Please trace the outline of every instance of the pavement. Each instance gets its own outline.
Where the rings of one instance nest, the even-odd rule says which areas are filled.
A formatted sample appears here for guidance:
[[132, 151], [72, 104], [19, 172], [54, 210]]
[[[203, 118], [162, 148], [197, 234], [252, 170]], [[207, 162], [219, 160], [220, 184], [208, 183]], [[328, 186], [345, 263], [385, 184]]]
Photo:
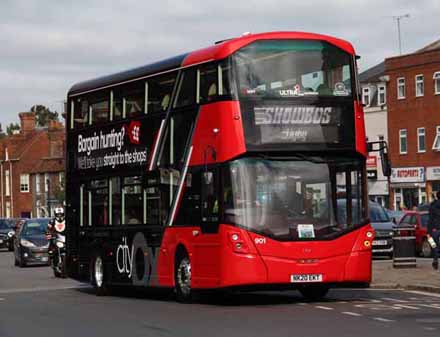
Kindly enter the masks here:
[[427, 291], [436, 293], [440, 293], [440, 271], [432, 270], [432, 258], [418, 258], [416, 268], [393, 268], [392, 259], [382, 260], [377, 259], [373, 261], [373, 278], [371, 286], [373, 288], [399, 288], [403, 289]]

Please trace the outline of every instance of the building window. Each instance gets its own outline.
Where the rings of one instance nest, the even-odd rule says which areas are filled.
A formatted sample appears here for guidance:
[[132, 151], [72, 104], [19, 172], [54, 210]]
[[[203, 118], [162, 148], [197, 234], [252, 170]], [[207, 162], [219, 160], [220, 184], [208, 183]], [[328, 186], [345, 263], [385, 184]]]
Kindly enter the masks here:
[[5, 170], [5, 196], [10, 196], [10, 172], [9, 170]]
[[426, 151], [425, 136], [425, 128], [419, 128], [417, 129], [418, 141], [418, 152], [424, 152]]
[[60, 190], [64, 190], [64, 172], [59, 172], [59, 186]]
[[6, 218], [10, 218], [11, 216], [11, 205], [10, 201], [6, 201], [5, 205], [6, 211]]
[[405, 129], [403, 129], [399, 131], [399, 140], [400, 138], [399, 145], [400, 145], [399, 150], [400, 154], [407, 154], [407, 130]]
[[415, 79], [416, 93], [416, 97], [420, 97], [424, 95], [424, 79], [423, 75], [416, 75]]
[[49, 190], [50, 178], [48, 173], [45, 173], [44, 176], [44, 184], [45, 188], [44, 190], [46, 193], [50, 191]]
[[440, 70], [439, 72], [435, 72], [433, 76], [434, 82], [434, 86], [435, 94], [440, 94]]
[[38, 195], [41, 191], [41, 183], [40, 174], [37, 173], [35, 177], [36, 181], [35, 179], [35, 190]]
[[397, 79], [397, 98], [400, 99], [404, 99], [405, 97], [405, 78], [401, 77]]
[[362, 90], [362, 101], [365, 106], [370, 106], [370, 88], [368, 87], [364, 87]]
[[379, 85], [378, 88], [378, 105], [385, 105], [386, 103], [386, 86], [384, 85]]
[[20, 177], [20, 192], [29, 192], [29, 174], [21, 174]]
[[437, 126], [436, 129], [436, 137], [435, 137], [432, 149], [436, 151], [440, 151], [440, 126]]

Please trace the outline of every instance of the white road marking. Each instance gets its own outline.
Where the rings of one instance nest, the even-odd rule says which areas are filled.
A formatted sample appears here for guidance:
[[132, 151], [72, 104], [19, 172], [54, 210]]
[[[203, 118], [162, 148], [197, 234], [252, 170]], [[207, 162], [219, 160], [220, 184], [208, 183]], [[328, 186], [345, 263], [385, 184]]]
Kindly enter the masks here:
[[363, 316], [361, 314], [353, 312], [342, 312], [342, 314], [350, 315], [351, 316], [357, 316], [355, 317]]
[[4, 299], [5, 298], [0, 298], [0, 301], [3, 301]]
[[406, 291], [404, 292], [415, 294], [423, 295], [432, 297], [436, 297], [440, 298], [440, 294], [434, 293], [425, 292], [421, 291]]
[[374, 303], [381, 303], [384, 301], [374, 299], [370, 299], [369, 302]]
[[436, 328], [432, 327], [424, 327], [425, 330], [431, 331], [438, 330]]
[[335, 303], [341, 304], [345, 304], [349, 302], [346, 301], [339, 301]]
[[0, 290], [0, 294], [25, 293], [28, 292], [39, 292], [46, 291], [61, 290], [78, 289], [87, 288], [91, 288], [91, 285], [81, 284], [80, 285], [68, 286], [48, 287], [25, 288], [9, 289], [4, 290]]
[[420, 310], [420, 308], [413, 306], [400, 304], [396, 304], [393, 306], [400, 307], [408, 309], [416, 310]]
[[373, 317], [373, 319], [378, 321], [385, 322], [394, 322], [396, 321], [384, 318], [378, 317]]
[[405, 300], [395, 299], [393, 298], [383, 297], [382, 300], [392, 301], [402, 303], [406, 303], [409, 301]]
[[334, 308], [323, 306], [315, 306], [315, 308], [326, 310], [334, 310]]
[[431, 305], [429, 304], [419, 304], [419, 306], [421, 306], [425, 307], [439, 309], [440, 311], [440, 304]]

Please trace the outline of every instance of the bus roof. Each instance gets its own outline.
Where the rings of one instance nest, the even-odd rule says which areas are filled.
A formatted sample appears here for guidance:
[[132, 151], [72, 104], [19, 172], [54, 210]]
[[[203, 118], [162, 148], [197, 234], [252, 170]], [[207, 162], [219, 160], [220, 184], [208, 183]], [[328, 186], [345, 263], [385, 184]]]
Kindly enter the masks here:
[[177, 56], [154, 63], [110, 75], [97, 78], [75, 84], [69, 90], [68, 95], [70, 96], [97, 90], [123, 83], [132, 81], [155, 74], [183, 67], [205, 62], [223, 59], [232, 54], [241, 48], [257, 40], [290, 39], [297, 39], [320, 40], [330, 43], [340, 48], [350, 54], [355, 55], [354, 47], [348, 42], [334, 37], [319, 34], [300, 32], [268, 32], [270, 33], [249, 34], [236, 38], [230, 39], [206, 48]]

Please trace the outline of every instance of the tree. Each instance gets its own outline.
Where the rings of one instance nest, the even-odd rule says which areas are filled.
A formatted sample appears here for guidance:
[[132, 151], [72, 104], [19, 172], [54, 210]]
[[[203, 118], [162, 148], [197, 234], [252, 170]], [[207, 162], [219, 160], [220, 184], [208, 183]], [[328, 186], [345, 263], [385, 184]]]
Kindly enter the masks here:
[[39, 127], [44, 127], [48, 126], [49, 122], [49, 121], [53, 120], [58, 121], [59, 115], [57, 111], [53, 111], [53, 112], [48, 108], [43, 105], [34, 105], [30, 110], [30, 111], [35, 113], [36, 119], [36, 125]]
[[3, 130], [3, 127], [1, 123], [0, 124], [0, 139], [3, 139], [6, 135]]
[[11, 135], [14, 134], [15, 129], [16, 130], [20, 130], [20, 125], [17, 123], [11, 123], [7, 126], [6, 131], [7, 135]]

